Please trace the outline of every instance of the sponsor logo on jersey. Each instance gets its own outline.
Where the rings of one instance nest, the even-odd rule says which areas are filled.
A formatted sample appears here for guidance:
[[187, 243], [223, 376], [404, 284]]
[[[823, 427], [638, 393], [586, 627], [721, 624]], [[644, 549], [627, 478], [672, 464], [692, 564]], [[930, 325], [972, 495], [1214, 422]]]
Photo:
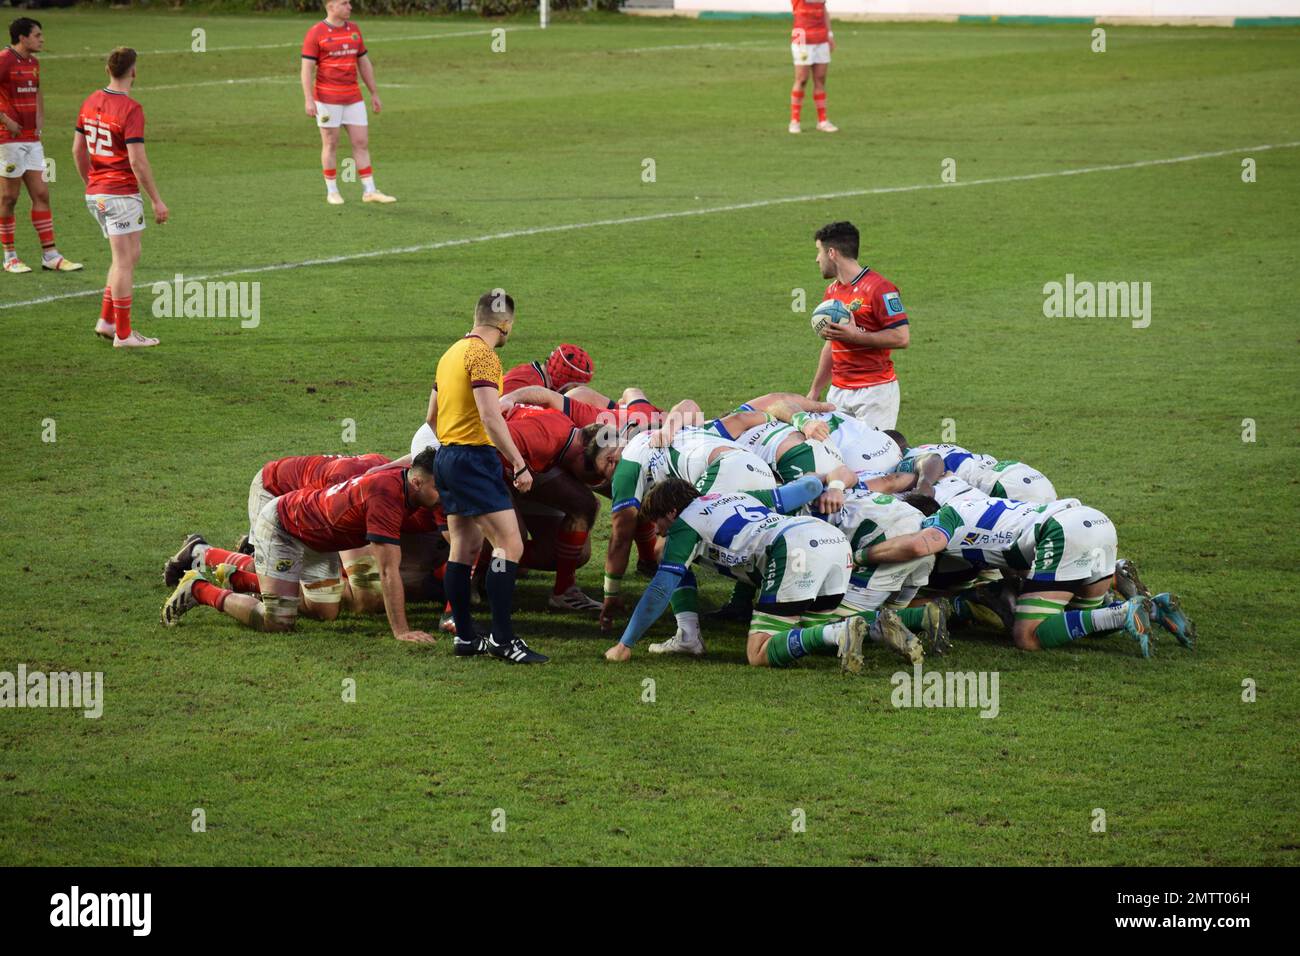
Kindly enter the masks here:
[[884, 294], [883, 299], [885, 306], [887, 315], [892, 316], [905, 312], [901, 302], [901, 298], [899, 292], [889, 292]]

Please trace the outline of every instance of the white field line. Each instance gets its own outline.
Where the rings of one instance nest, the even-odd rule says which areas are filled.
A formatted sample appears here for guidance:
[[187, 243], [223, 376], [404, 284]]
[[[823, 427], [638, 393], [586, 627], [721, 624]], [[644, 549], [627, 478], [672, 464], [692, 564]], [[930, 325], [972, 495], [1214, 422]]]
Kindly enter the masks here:
[[[492, 35], [493, 29], [476, 30], [387, 37], [367, 37], [365, 41], [368, 46], [376, 43], [403, 42]], [[301, 49], [301, 40], [266, 44], [208, 47], [205, 52], [220, 52], [296, 48]], [[81, 58], [106, 58], [109, 50], [54, 54], [42, 54], [39, 58], [43, 61], [49, 60]], [[139, 55], [194, 54], [190, 47], [139, 51]], [[507, 33], [540, 30], [539, 26], [514, 26], [501, 28]]]
[[[1299, 147], [1299, 141], [1211, 151], [1165, 158], [945, 183], [928, 183], [772, 198], [699, 209], [681, 210], [610, 219], [532, 227], [408, 246], [368, 251], [275, 264], [255, 266], [208, 274], [185, 276], [186, 280], [204, 281], [341, 263], [388, 256], [409, 254], [510, 239], [614, 226], [635, 224], [764, 208], [780, 205], [932, 190], [1013, 183], [1178, 164], [1233, 155]], [[103, 285], [96, 288], [0, 304], [0, 310], [39, 305], [62, 300], [102, 295]], [[171, 283], [173, 276], [134, 284], [133, 289], [148, 289], [159, 282]]]

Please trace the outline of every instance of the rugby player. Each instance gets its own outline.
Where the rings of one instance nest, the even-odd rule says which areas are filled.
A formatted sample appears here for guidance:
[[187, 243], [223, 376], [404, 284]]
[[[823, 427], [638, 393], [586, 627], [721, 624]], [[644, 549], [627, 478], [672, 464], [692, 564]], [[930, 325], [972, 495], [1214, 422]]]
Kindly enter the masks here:
[[903, 453], [895, 467], [898, 472], [914, 471], [918, 462], [930, 456], [937, 456], [943, 463], [943, 472], [955, 476], [967, 485], [989, 496], [1043, 504], [1057, 500], [1056, 490], [1051, 482], [1039, 471], [1022, 462], [1012, 459], [998, 459], [990, 455], [975, 453], [952, 443], [925, 444], [908, 447], [901, 435], [895, 432]]
[[744, 577], [760, 589], [759, 606], [748, 635], [747, 660], [751, 666], [785, 667], [807, 654], [837, 654], [845, 671], [860, 672], [863, 663], [862, 644], [869, 625], [859, 615], [831, 623], [800, 627], [804, 614], [831, 611], [841, 603], [847, 587], [852, 559], [849, 543], [839, 531], [812, 517], [789, 517], [785, 515], [824, 493], [823, 483], [817, 476], [807, 475], [795, 482], [770, 491], [703, 493], [689, 481], [671, 477], [649, 488], [641, 507], [666, 540], [659, 569], [638, 603], [619, 641], [605, 652], [607, 661], [629, 661], [633, 646], [662, 613], [679, 582], [697, 559], [703, 558], [727, 575]]
[[9, 25], [10, 45], [0, 52], [0, 240], [4, 254], [3, 269], [11, 273], [25, 273], [33, 271], [19, 259], [14, 248], [16, 203], [24, 184], [31, 200], [30, 217], [42, 247], [42, 269], [54, 271], [78, 271], [84, 266], [66, 259], [58, 251], [55, 241], [41, 134], [44, 123], [44, 102], [40, 84], [40, 67], [35, 54], [43, 48], [42, 24], [34, 19], [21, 16]]
[[1190, 649], [1196, 633], [1175, 595], [1165, 594], [1152, 599], [1140, 593], [1122, 602], [1106, 603], [1105, 598], [1115, 580], [1117, 535], [1109, 517], [1073, 498], [1040, 505], [1017, 501], [965, 499], [951, 502], [926, 519], [919, 531], [887, 540], [867, 548], [866, 560], [874, 564], [893, 563], [941, 553], [962, 558], [973, 565], [996, 567], [1025, 577], [1017, 602], [1011, 636], [1017, 647], [1025, 650], [1058, 647], [1090, 634], [1125, 633], [1137, 643], [1144, 658], [1150, 656], [1153, 618]]
[[826, 79], [831, 54], [836, 46], [830, 27], [830, 15], [824, 0], [791, 0], [794, 18], [791, 41], [794, 70], [794, 82], [791, 92], [791, 117], [788, 131], [794, 135], [801, 132], [801, 113], [807, 82], [810, 75], [813, 81], [818, 131], [830, 133], [837, 132], [838, 128], [828, 120], [826, 108]]
[[136, 50], [120, 46], [109, 55], [106, 67], [110, 85], [88, 97], [80, 108], [73, 137], [73, 157], [78, 171], [86, 186], [86, 205], [110, 245], [112, 258], [95, 333], [112, 341], [115, 348], [139, 348], [159, 345], [159, 339], [146, 337], [130, 326], [134, 270], [141, 254], [141, 233], [146, 226], [140, 188], [149, 195], [156, 223], [163, 224], [169, 220], [169, 210], [159, 194], [144, 147], [144, 110], [129, 94], [136, 77]]
[[347, 132], [363, 191], [362, 202], [393, 203], [397, 199], [376, 189], [369, 148], [367, 111], [357, 80], [358, 74], [370, 93], [371, 105], [376, 115], [382, 112], [382, 102], [377, 92], [374, 70], [358, 27], [347, 19], [351, 12], [351, 0], [325, 0], [326, 18], [308, 29], [302, 48], [301, 80], [306, 115], [315, 118], [321, 134], [323, 175], [329, 204], [343, 204], [344, 200], [337, 187], [337, 150], [340, 126]]
[[503, 381], [502, 395], [509, 395], [519, 389], [530, 387], [541, 387], [562, 393], [575, 386], [589, 384], [594, 374], [594, 362], [586, 351], [578, 346], [566, 343], [557, 346], [544, 361], [535, 361], [518, 365], [506, 372]]
[[890, 350], [907, 348], [910, 344], [909, 320], [896, 285], [858, 262], [860, 237], [858, 229], [850, 222], [834, 222], [814, 232], [817, 264], [823, 277], [832, 279], [823, 299], [839, 299], [853, 316], [853, 325], [827, 323], [820, 334], [826, 341], [807, 398], [817, 401], [828, 384], [827, 398], [845, 415], [882, 430], [896, 427], [900, 397], [899, 386]]
[[339, 553], [369, 546], [377, 561], [385, 608], [396, 640], [427, 644], [435, 642], [433, 636], [410, 627], [405, 614], [405, 599], [400, 569], [403, 518], [419, 509], [437, 504], [438, 496], [433, 473], [435, 452], [429, 451], [416, 458], [409, 468], [375, 470], [327, 488], [294, 491], [269, 501], [260, 511], [253, 535], [259, 596], [210, 584], [197, 569], [186, 570], [162, 609], [162, 623], [174, 627], [184, 614], [201, 604], [210, 606], [247, 626], [263, 632], [280, 632], [294, 629], [302, 595], [309, 615], [328, 621], [337, 617], [343, 594]]

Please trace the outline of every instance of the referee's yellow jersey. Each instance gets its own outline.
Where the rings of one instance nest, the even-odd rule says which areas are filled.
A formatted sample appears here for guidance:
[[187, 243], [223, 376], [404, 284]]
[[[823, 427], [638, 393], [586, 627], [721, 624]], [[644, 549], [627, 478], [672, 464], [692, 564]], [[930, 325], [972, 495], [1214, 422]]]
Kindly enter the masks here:
[[491, 441], [482, 423], [473, 394], [473, 388], [491, 386], [500, 392], [502, 387], [502, 366], [494, 349], [471, 332], [450, 347], [438, 362], [435, 375], [435, 387], [437, 392], [436, 433], [439, 442], [444, 445], [492, 445]]

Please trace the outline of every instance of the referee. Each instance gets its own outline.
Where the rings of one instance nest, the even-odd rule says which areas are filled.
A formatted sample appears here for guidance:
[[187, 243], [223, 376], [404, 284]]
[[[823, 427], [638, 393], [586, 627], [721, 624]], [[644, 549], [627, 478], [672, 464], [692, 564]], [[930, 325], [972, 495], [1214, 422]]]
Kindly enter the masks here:
[[[494, 350], [503, 347], [514, 325], [515, 311], [513, 298], [499, 289], [480, 296], [475, 308], [473, 329], [446, 351], [438, 362], [428, 421], [440, 444], [435, 463], [435, 482], [448, 518], [451, 544], [443, 582], [456, 626], [455, 652], [459, 657], [487, 653], [512, 663], [545, 663], [548, 658], [531, 650], [513, 631], [511, 605], [523, 544], [510, 493], [502, 476], [502, 458], [510, 464], [514, 485], [522, 494], [532, 486], [532, 476], [510, 436], [499, 407], [503, 368]], [[485, 640], [477, 635], [471, 612], [471, 574], [485, 537], [493, 544], [493, 554], [486, 580], [493, 630]]]

